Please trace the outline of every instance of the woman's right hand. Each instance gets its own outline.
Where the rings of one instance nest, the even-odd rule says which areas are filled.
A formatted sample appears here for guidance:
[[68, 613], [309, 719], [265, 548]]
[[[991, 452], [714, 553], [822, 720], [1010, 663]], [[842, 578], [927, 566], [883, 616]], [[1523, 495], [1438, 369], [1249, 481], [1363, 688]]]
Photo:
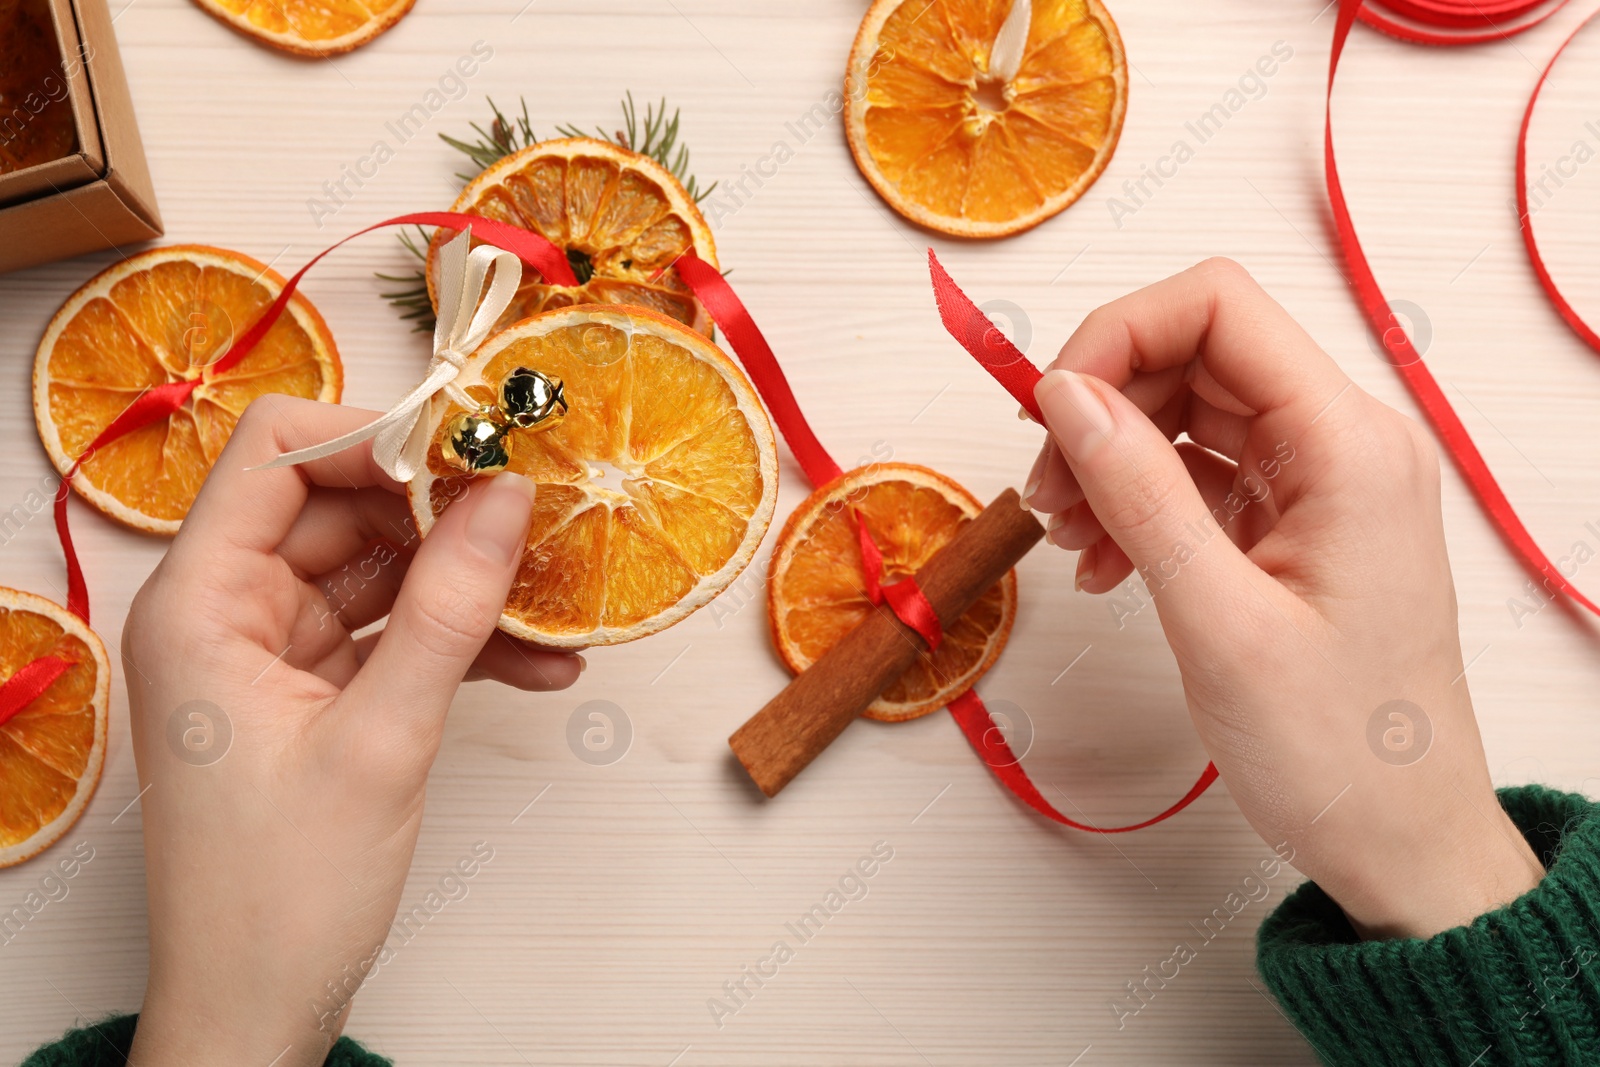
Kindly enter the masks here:
[[1418, 425], [1359, 389], [1237, 263], [1214, 259], [1096, 310], [1081, 323], [1035, 391], [1050, 433], [1024, 494], [1032, 508], [1051, 514], [1051, 543], [1081, 551], [1078, 587], [1094, 594], [1111, 590], [1139, 570], [1176, 658], [1194, 724], [1245, 816], [1269, 845], [1289, 844], [1297, 867], [1331, 895], [1366, 937], [1428, 936], [1470, 920], [1536, 886], [1544, 869], [1496, 801], [1465, 678], [1441, 514], [1439, 464], [1432, 441]]

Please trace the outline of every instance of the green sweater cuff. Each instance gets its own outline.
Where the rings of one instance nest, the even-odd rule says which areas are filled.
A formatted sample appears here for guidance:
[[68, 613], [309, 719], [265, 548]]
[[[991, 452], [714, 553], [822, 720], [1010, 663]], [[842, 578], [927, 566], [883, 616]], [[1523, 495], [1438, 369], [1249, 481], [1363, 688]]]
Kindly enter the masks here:
[[1600, 1064], [1600, 806], [1580, 796], [1530, 786], [1500, 790], [1500, 803], [1548, 870], [1539, 886], [1505, 906], [1429, 939], [1360, 941], [1339, 907], [1314, 883], [1303, 884], [1268, 917], [1258, 932], [1258, 969], [1285, 1011], [1325, 1064], [1335, 1067], [1404, 1063], [1432, 1067]]
[[[128, 1053], [132, 1044], [138, 1018], [137, 1014], [110, 1017], [82, 1028], [68, 1031], [60, 1041], [38, 1048], [19, 1067], [126, 1067]], [[353, 1040], [342, 1037], [333, 1045], [323, 1067], [392, 1067], [392, 1061], [369, 1051]]]

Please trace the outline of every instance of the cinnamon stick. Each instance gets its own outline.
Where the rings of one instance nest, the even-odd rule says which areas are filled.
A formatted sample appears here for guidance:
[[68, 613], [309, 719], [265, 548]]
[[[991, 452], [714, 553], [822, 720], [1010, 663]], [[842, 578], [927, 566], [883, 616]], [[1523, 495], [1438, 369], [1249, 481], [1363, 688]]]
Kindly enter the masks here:
[[[838, 642], [728, 738], [730, 746], [755, 783], [768, 798], [776, 795], [919, 657], [929, 654], [925, 640], [884, 605]], [[1017, 492], [1009, 487], [928, 561], [915, 578], [944, 627], [950, 627], [1039, 541], [1045, 530], [1031, 512], [1023, 509]]]

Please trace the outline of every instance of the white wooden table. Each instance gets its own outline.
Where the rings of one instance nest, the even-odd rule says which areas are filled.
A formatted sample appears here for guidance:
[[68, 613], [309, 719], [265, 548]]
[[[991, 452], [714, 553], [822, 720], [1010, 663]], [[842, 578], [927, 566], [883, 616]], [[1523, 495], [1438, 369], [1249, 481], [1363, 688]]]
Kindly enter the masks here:
[[[1298, 877], [1287, 871], [1120, 1031], [1111, 1006], [1269, 855], [1219, 785], [1175, 821], [1115, 840], [1064, 831], [1036, 818], [996, 785], [943, 712], [906, 725], [857, 724], [776, 802], [762, 802], [731, 761], [724, 737], [783, 684], [758, 596], [636, 644], [591, 653], [591, 669], [570, 693], [527, 697], [479, 684], [461, 694], [432, 780], [428, 817], [405, 898], [409, 909], [481, 840], [495, 857], [361, 992], [347, 1032], [405, 1064], [1289, 1064], [1313, 1061], [1254, 978], [1252, 931]], [[614, 126], [623, 91], [679, 104], [700, 181], [731, 180], [786, 138], [795, 158], [716, 228], [721, 257], [780, 353], [819, 433], [843, 461], [879, 448], [950, 473], [985, 498], [1024, 476], [1040, 436], [940, 329], [923, 260], [930, 239], [885, 210], [853, 167], [837, 122], [802, 144], [784, 127], [837, 87], [864, 0], [784, 5], [723, 0], [496, 0], [428, 0], [374, 45], [331, 62], [289, 60], [236, 37], [184, 0], [131, 0], [116, 24], [170, 240], [222, 244], [291, 270], [335, 237], [392, 213], [449, 205], [459, 160], [436, 138], [524, 95], [541, 132], [565, 121]], [[1111, 0], [1135, 68], [1123, 141], [1106, 175], [1075, 208], [1026, 235], [987, 245], [931, 241], [975, 298], [1025, 308], [1031, 356], [1046, 361], [1087, 309], [1215, 253], [1241, 259], [1368, 390], [1411, 412], [1397, 377], [1370, 347], [1332, 247], [1321, 174], [1321, 113], [1331, 15], [1314, 2]], [[1559, 322], [1534, 287], [1509, 205], [1515, 127], [1538, 65], [1591, 5], [1581, 3], [1513, 44], [1436, 53], [1356, 32], [1335, 112], [1351, 205], [1388, 294], [1422, 308], [1433, 334], [1428, 356], [1529, 525], [1554, 556], [1600, 517], [1600, 363]], [[1023, 562], [1023, 605], [1010, 648], [981, 691], [1026, 710], [1038, 734], [1026, 764], [1057, 805], [1095, 821], [1132, 821], [1170, 804], [1204, 764], [1153, 612], [1118, 627], [1103, 600], [1071, 594], [1072, 556], [1043, 547]], [[1469, 671], [1496, 781], [1584, 788], [1600, 744], [1600, 654], [1590, 629], [1549, 608], [1517, 625], [1507, 605], [1526, 581], [1451, 471], [1444, 490]], [[56, 852], [85, 840], [96, 856], [61, 900], [0, 949], [0, 1060], [13, 1062], [78, 1019], [138, 1008], [147, 964], [139, 805], [119, 676], [105, 776], [90, 810]], [[380, 408], [414, 378], [425, 351], [378, 298], [372, 272], [405, 265], [392, 237], [374, 234], [318, 268], [306, 289], [332, 324], [347, 366], [347, 401]], [[0, 420], [11, 457], [0, 468], [0, 502], [20, 499], [47, 470], [27, 402], [33, 347], [59, 301], [113, 257], [110, 252], [0, 278]], [[1536, 218], [1553, 268], [1583, 312], [1600, 319], [1600, 269], [1587, 252], [1600, 225], [1600, 163], [1581, 170]], [[1294, 56], [1159, 192], [1116, 225], [1107, 199], [1187, 135], [1185, 128], [1280, 39]], [[306, 202], [355, 161], [479, 39], [494, 57], [320, 229]], [[102, 636], [115, 649], [126, 605], [165, 547], [74, 507]], [[1599, 34], [1575, 46], [1548, 90], [1530, 155], [1534, 172], [1586, 139]], [[53, 530], [42, 515], [0, 551], [0, 581], [63, 599], [65, 578]], [[600, 767], [578, 760], [566, 740], [573, 710], [594, 699], [623, 708], [634, 735], [624, 758]], [[799, 946], [784, 929], [881, 840], [894, 856], [814, 940]], [[720, 1028], [706, 1004], [784, 938], [796, 955]], [[43, 873], [41, 863], [0, 872], [0, 909], [18, 903]], [[785, 458], [780, 515], [804, 495], [798, 470]], [[1599, 566], [1577, 580], [1600, 591]]]

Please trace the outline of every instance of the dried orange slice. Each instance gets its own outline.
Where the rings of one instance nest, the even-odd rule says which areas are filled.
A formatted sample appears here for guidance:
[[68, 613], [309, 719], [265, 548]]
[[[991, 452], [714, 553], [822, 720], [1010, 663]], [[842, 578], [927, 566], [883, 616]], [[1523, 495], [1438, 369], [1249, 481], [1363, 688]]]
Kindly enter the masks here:
[[[769, 619], [775, 648], [792, 673], [801, 673], [875, 609], [865, 592], [860, 545], [852, 514], [864, 522], [883, 556], [882, 583], [888, 584], [916, 573], [964, 524], [982, 512], [982, 504], [959, 484], [933, 470], [912, 464], [882, 463], [849, 471], [812, 493], [788, 519], [771, 558], [768, 575]], [[903, 721], [937, 710], [972, 685], [992, 666], [1009, 637], [1016, 611], [1017, 583], [1014, 570], [988, 591], [953, 626], [946, 628], [938, 650], [923, 656], [863, 713], [881, 721]]]
[[[469, 183], [452, 206], [452, 211], [495, 219], [537, 232], [565, 251], [579, 284], [576, 288], [551, 285], [530, 274], [499, 321], [501, 327], [542, 311], [585, 303], [635, 305], [655, 311], [710, 336], [713, 324], [672, 264], [687, 249], [715, 267], [717, 250], [708, 224], [677, 178], [652, 158], [595, 138], [571, 137], [537, 142], [498, 161]], [[430, 297], [434, 302], [438, 251], [453, 234], [441, 229], [430, 242], [427, 274]]]
[[194, 0], [202, 10], [247, 36], [279, 50], [306, 56], [327, 56], [348, 52], [366, 43], [393, 26], [411, 9], [416, 0]]
[[273, 392], [336, 402], [341, 392], [342, 369], [332, 337], [316, 308], [297, 292], [284, 313], [251, 352], [226, 373], [214, 374], [208, 369], [280, 294], [285, 279], [258, 261], [235, 252], [199, 245], [177, 245], [150, 250], [106, 269], [69, 297], [52, 319], [38, 347], [34, 370], [34, 411], [41, 439], [52, 462], [63, 475], [106, 426], [144, 391], [172, 381], [201, 379], [180, 412], [113, 441], [86, 461], [73, 480], [74, 488], [96, 508], [137, 529], [174, 534], [244, 408], [256, 397]]
[[1031, 228], [1076, 201], [1104, 170], [1120, 135], [1127, 99], [1127, 65], [1116, 25], [1099, 0], [1033, 0], [1031, 21], [1014, 75], [1006, 78], [991, 65], [992, 50], [1012, 5], [1008, 0], [876, 0], [865, 16], [851, 53], [846, 80], [846, 135], [859, 169], [884, 199], [906, 218], [940, 232], [969, 237], [998, 237]]
[[30, 859], [64, 835], [78, 819], [99, 784], [106, 746], [110, 681], [109, 662], [102, 642], [79, 618], [54, 603], [29, 593], [0, 588], [0, 678], [8, 678], [37, 658], [51, 654], [74, 663], [29, 705], [0, 725], [0, 868]]
[[[751, 559], [772, 518], [777, 488], [776, 444], [769, 419], [744, 373], [708, 339], [665, 316], [639, 308], [584, 305], [545, 312], [494, 335], [470, 357], [456, 382], [478, 401], [493, 402], [501, 379], [520, 366], [562, 378], [570, 410], [562, 423], [544, 432], [510, 431], [510, 468], [538, 484], [528, 548], [498, 626], [516, 636], [561, 648], [625, 642], [669, 627], [711, 600], [734, 580]], [[443, 461], [439, 446], [444, 420], [463, 410], [440, 394], [427, 412], [434, 437], [426, 465], [409, 486], [411, 505], [421, 532], [471, 484]]]

